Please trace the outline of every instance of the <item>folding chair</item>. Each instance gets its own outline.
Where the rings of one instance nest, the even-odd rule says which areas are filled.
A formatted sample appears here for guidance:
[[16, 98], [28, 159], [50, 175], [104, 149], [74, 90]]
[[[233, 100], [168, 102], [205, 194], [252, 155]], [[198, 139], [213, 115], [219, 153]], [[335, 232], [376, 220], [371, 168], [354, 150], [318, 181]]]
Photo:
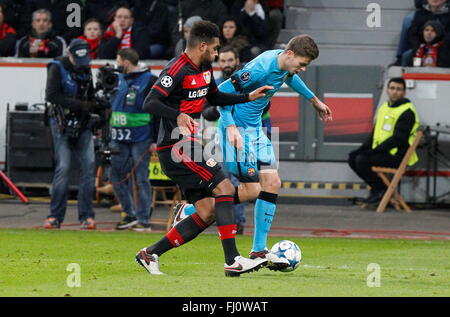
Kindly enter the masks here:
[[[169, 212], [167, 221], [166, 226], [166, 231], [170, 230], [174, 215], [173, 214], [173, 207], [178, 203], [182, 202], [182, 195], [180, 189], [175, 185], [173, 186], [152, 186], [153, 195], [152, 204], [153, 209], [157, 205], [162, 205], [169, 206]], [[168, 194], [172, 195], [172, 199], [168, 198]]]
[[168, 217], [166, 225], [166, 231], [170, 231], [173, 220], [173, 207], [178, 203], [183, 202], [181, 190], [179, 188], [162, 170], [157, 154], [154, 151], [151, 156], [149, 167], [149, 179], [151, 180], [152, 188], [152, 208], [155, 208], [156, 205], [160, 205], [169, 206], [169, 210]]
[[[376, 172], [379, 177], [380, 177], [387, 187], [387, 189], [382, 199], [377, 208], [377, 213], [383, 213], [389, 202], [393, 205], [396, 210], [399, 211], [403, 208], [407, 212], [412, 212], [411, 208], [409, 207], [401, 196], [396, 189], [399, 182], [401, 178], [404, 174], [411, 156], [415, 151], [423, 136], [423, 131], [417, 131], [416, 136], [412, 144], [408, 149], [402, 161], [398, 168], [372, 167], [372, 171]], [[392, 174], [393, 176], [391, 180], [384, 174]]]

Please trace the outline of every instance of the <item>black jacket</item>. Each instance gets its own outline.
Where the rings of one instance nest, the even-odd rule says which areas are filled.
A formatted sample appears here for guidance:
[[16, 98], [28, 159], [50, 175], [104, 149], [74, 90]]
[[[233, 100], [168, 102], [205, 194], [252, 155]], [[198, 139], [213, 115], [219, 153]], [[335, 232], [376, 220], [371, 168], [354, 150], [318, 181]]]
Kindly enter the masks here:
[[[248, 15], [246, 11], [243, 9], [245, 2], [244, 0], [235, 0], [231, 8], [231, 15], [237, 17], [240, 24], [242, 28], [244, 34], [252, 45], [259, 45], [267, 40], [268, 32], [268, 26], [267, 21], [268, 13], [266, 12], [266, 20], [261, 19], [260, 17], [255, 14], [252, 16]], [[267, 11], [263, 3], [259, 2], [263, 8], [263, 10]]]
[[[440, 22], [435, 20], [430, 21], [426, 22], [420, 33], [420, 44], [426, 43], [423, 37], [423, 32], [425, 27], [429, 25], [433, 27], [433, 28], [436, 33], [436, 39], [430, 44], [434, 44], [443, 41], [443, 45], [440, 46], [437, 51], [437, 67], [441, 67], [448, 68], [450, 67], [450, 37], [446, 37], [444, 31], [443, 27]], [[417, 53], [418, 49], [414, 51], [414, 57]], [[412, 67], [412, 60], [410, 65]]]
[[[132, 48], [136, 50], [141, 60], [148, 59], [150, 54], [149, 49], [150, 42], [149, 37], [147, 30], [144, 25], [136, 21], [132, 26], [131, 37]], [[107, 40], [102, 39], [99, 46], [97, 58], [101, 59], [116, 59], [118, 48], [122, 40], [114, 36]]]
[[169, 12], [167, 6], [164, 2], [164, 0], [130, 0], [130, 2], [135, 20], [141, 23], [146, 26], [149, 38], [150, 45], [157, 43], [167, 45], [169, 44], [169, 38], [167, 35], [167, 31], [169, 28]]
[[26, 0], [0, 0], [0, 4], [1, 4], [3, 8], [3, 12], [5, 20], [5, 23], [14, 28], [17, 33], [17, 38], [20, 38], [26, 35], [31, 29], [31, 23], [32, 7], [30, 2]]
[[7, 56], [14, 56], [15, 52], [16, 43], [17, 35], [11, 32], [7, 32], [5, 38], [1, 40], [0, 41], [0, 56], [4, 57]]
[[84, 10], [86, 19], [92, 18], [96, 18], [101, 22], [103, 26], [107, 26], [112, 22], [115, 11], [122, 5], [129, 6], [129, 0], [87, 0], [85, 4]]
[[29, 42], [30, 38], [40, 38], [38, 39], [48, 40], [47, 44], [48, 52], [40, 51], [38, 53], [38, 58], [53, 58], [64, 55], [67, 46], [65, 40], [61, 37], [57, 36], [55, 32], [52, 30], [45, 34], [41, 36], [37, 35], [33, 29], [29, 34], [23, 37], [17, 42], [16, 49], [16, 55], [19, 57], [30, 57], [29, 46]]
[[218, 25], [220, 24], [221, 20], [227, 16], [227, 9], [221, 0], [184, 0], [181, 2], [181, 6], [183, 21], [192, 16], [199, 16], [203, 19], [214, 23]]

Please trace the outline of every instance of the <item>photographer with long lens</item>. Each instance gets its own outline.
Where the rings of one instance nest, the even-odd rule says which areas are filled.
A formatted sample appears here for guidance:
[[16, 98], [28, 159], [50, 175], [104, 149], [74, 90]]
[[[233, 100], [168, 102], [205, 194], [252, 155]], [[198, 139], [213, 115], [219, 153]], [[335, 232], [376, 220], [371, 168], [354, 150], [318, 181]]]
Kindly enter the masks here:
[[[110, 122], [111, 126], [111, 146], [118, 154], [112, 155], [110, 175], [114, 190], [126, 215], [116, 226], [118, 230], [131, 228], [135, 231], [151, 231], [149, 221], [151, 214], [151, 187], [148, 176], [148, 169], [150, 157], [150, 149], [156, 135], [153, 121], [149, 113], [143, 111], [144, 100], [157, 78], [149, 70], [146, 66], [139, 66], [139, 54], [133, 48], [124, 48], [117, 53], [116, 63], [121, 71], [118, 75], [118, 84], [117, 91], [111, 98], [112, 113]], [[130, 179], [126, 177], [133, 171], [135, 176], [138, 196], [137, 207], [133, 201], [133, 195], [129, 185]]]
[[67, 205], [68, 189], [71, 167], [71, 158], [73, 154], [79, 161], [80, 171], [78, 194], [78, 217], [81, 224], [81, 229], [95, 229], [95, 216], [92, 205], [94, 185], [95, 161], [91, 113], [97, 112], [99, 105], [94, 99], [94, 90], [91, 72], [89, 67], [90, 59], [90, 52], [89, 45], [81, 39], [75, 39], [70, 43], [67, 56], [57, 58], [49, 63], [46, 88], [46, 101], [51, 104], [47, 109], [48, 120], [53, 140], [56, 163], [56, 167], [52, 185], [51, 195], [50, 214], [45, 221], [44, 227], [48, 229], [60, 228], [65, 216]]

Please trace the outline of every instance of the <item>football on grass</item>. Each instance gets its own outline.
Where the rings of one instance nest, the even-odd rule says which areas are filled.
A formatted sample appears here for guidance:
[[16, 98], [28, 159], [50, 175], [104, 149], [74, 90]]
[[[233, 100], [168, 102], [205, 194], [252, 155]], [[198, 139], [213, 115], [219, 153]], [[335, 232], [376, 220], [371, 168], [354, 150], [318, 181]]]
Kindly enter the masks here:
[[283, 272], [290, 272], [294, 270], [299, 266], [302, 256], [301, 251], [298, 245], [291, 241], [287, 240], [283, 240], [276, 243], [270, 250], [280, 257], [286, 258], [289, 262], [289, 266], [285, 269], [281, 270]]

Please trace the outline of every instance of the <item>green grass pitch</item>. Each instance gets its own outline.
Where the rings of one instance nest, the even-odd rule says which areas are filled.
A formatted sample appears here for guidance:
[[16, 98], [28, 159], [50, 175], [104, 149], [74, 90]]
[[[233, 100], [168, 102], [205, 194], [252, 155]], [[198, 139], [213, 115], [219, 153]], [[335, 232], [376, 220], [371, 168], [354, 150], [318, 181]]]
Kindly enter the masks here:
[[[170, 251], [161, 257], [161, 269], [166, 276], [152, 276], [134, 262], [134, 255], [141, 248], [152, 244], [161, 237], [161, 233], [143, 234], [131, 232], [100, 232], [17, 230], [2, 229], [0, 233], [0, 296], [182, 296], [243, 297], [361, 296], [450, 296], [450, 241], [371, 240], [336, 238], [310, 238], [270, 237], [269, 246], [282, 239], [289, 239], [297, 243], [303, 252], [303, 259], [298, 269], [290, 273], [273, 272], [265, 269], [236, 278], [225, 278], [223, 271], [223, 256], [220, 242], [217, 236], [204, 234], [182, 247]], [[380, 287], [367, 287], [367, 279], [370, 273], [366, 268], [372, 262], [380, 265]], [[67, 287], [67, 280], [73, 272], [66, 271], [69, 263], [77, 263], [80, 267], [81, 287]], [[237, 241], [239, 249], [245, 256], [251, 247], [252, 237], [238, 236]]]

